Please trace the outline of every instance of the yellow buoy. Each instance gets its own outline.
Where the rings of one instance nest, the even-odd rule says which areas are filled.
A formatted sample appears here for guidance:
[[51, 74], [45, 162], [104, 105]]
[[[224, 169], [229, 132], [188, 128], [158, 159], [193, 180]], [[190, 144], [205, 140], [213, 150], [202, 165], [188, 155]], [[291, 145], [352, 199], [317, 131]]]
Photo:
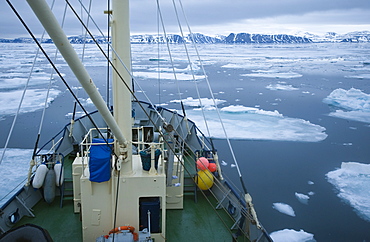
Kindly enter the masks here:
[[202, 190], [207, 190], [212, 187], [213, 183], [214, 183], [214, 179], [212, 173], [208, 170], [200, 170], [199, 172], [198, 170], [196, 181], [198, 187]]

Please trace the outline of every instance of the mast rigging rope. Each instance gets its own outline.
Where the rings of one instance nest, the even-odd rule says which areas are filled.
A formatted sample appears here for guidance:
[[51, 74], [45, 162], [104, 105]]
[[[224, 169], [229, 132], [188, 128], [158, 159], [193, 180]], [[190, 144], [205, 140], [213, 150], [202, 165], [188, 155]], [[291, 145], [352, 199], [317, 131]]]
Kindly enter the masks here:
[[[74, 93], [72, 89], [66, 81], [63, 76], [59, 71], [54, 63], [50, 58], [40, 43], [29, 28], [27, 24], [25, 23], [23, 19], [14, 7], [9, 0], [6, 0], [8, 4], [11, 8], [17, 17], [35, 42], [36, 44], [45, 56], [45, 57], [54, 69], [73, 97], [85, 113], [88, 118], [92, 123], [99, 133], [100, 136], [104, 139], [105, 143], [109, 144], [108, 143], [107, 139], [105, 138], [92, 118], [85, 108], [84, 108], [82, 104]], [[114, 152], [115, 151], [112, 151], [115, 156], [118, 157]]]
[[[219, 119], [224, 133], [234, 162], [236, 166], [237, 170], [241, 183], [243, 189], [245, 193], [248, 193], [244, 182], [242, 176], [237, 159], [236, 158], [235, 154], [228, 136], [223, 122], [220, 113], [219, 109], [217, 106], [214, 95], [207, 76], [202, 62], [200, 57], [199, 52], [194, 39], [194, 35], [192, 32], [185, 13], [181, 0], [178, 0], [181, 7], [182, 12], [190, 34], [192, 41], [194, 47], [203, 72], [205, 77], [206, 82], [216, 110]], [[172, 0], [174, 5], [175, 5], [175, 1], [173, 0]], [[176, 12], [176, 17], [177, 15], [177, 10], [175, 10]]]
[[[16, 115], [15, 115], [5, 144], [3, 150], [0, 160], [0, 165], [2, 162], [6, 151], [16, 123], [22, 105], [25, 97], [26, 92], [28, 88], [29, 83], [39, 54], [39, 48], [37, 48], [36, 52], [31, 69], [30, 70], [29, 75], [26, 82], [20, 101], [17, 110]], [[34, 158], [40, 136], [43, 121], [48, 98], [51, 85], [51, 77], [50, 80], [43, 110], [38, 133], [37, 138], [35, 144], [34, 151], [32, 156], [32, 160]], [[43, 40], [46, 31], [44, 30], [40, 39], [41, 42]], [[53, 8], [55, 1], [56, 0], [53, 0], [51, 4], [51, 9]]]

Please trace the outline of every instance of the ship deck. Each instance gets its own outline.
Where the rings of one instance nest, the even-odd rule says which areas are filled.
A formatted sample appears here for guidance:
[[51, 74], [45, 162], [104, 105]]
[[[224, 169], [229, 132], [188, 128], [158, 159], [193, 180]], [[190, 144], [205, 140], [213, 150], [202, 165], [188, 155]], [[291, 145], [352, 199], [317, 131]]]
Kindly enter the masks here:
[[[233, 224], [232, 220], [225, 211], [219, 209], [217, 214], [214, 209], [216, 202], [212, 195], [205, 196], [198, 190], [196, 203], [194, 199], [194, 195], [184, 195], [184, 209], [168, 209], [166, 215], [166, 241], [232, 241], [232, 236], [229, 229]], [[80, 214], [74, 212], [74, 207], [73, 200], [64, 200], [62, 208], [60, 205], [60, 198], [56, 197], [50, 205], [42, 200], [33, 208], [34, 218], [26, 217], [22, 218], [17, 225], [30, 224], [38, 225], [47, 230], [54, 241], [82, 241], [82, 230]], [[65, 177], [71, 176], [69, 166], [71, 166], [72, 159], [68, 159], [65, 168]]]
[[[196, 204], [191, 196], [186, 196], [184, 200], [184, 210], [167, 210], [166, 221], [166, 237], [167, 241], [232, 241], [232, 237], [228, 230], [220, 220], [217, 215], [209, 205], [208, 201], [199, 193], [198, 200]], [[59, 201], [55, 200], [50, 206], [41, 200], [34, 208], [35, 218], [23, 218], [18, 225], [27, 224], [35, 224], [46, 229], [54, 241], [82, 241], [82, 230], [81, 226], [80, 215], [73, 212], [73, 201], [66, 201], [61, 209], [59, 206]], [[223, 211], [221, 215], [230, 228], [232, 226], [232, 222]]]

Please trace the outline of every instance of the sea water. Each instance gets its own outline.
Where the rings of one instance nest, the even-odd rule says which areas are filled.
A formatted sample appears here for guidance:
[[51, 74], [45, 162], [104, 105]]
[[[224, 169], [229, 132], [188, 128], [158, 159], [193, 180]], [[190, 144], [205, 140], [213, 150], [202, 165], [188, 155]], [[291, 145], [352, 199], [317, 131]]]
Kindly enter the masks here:
[[[319, 44], [250, 45], [199, 45], [198, 49], [202, 56], [202, 62], [198, 61], [195, 50], [188, 52], [193, 64], [187, 65], [187, 55], [177, 53], [183, 46], [171, 45], [174, 68], [166, 51], [158, 55], [157, 49], [164, 49], [165, 45], [133, 45], [133, 69], [135, 77], [135, 92], [138, 98], [145, 101], [148, 96], [152, 103], [182, 112], [179, 104], [182, 99], [188, 117], [196, 122], [204, 134], [213, 137], [223, 165], [224, 174], [240, 187], [240, 179], [225, 137], [230, 138], [243, 181], [252, 197], [260, 221], [276, 241], [370, 241], [370, 152], [369, 148], [370, 92], [370, 43], [323, 43]], [[30, 88], [27, 92], [4, 160], [1, 166], [0, 198], [10, 191], [6, 188], [21, 182], [13, 171], [21, 171], [26, 174], [46, 98], [45, 89], [51, 85], [41, 138], [43, 143], [70, 121], [74, 102], [59, 77], [55, 76], [49, 82], [50, 67], [41, 56], [36, 59], [36, 65], [29, 83]], [[0, 148], [4, 146], [20, 98], [31, 68], [36, 48], [31, 44], [1, 44], [0, 66], [0, 138]], [[99, 52], [89, 44], [83, 60], [105, 99], [111, 87], [106, 81], [112, 70], [107, 71], [106, 62]], [[63, 76], [89, 110], [93, 110], [91, 103], [63, 61], [57, 58], [56, 62]], [[53, 45], [44, 45], [50, 55], [54, 53]], [[76, 45], [77, 52], [82, 53], [82, 45]], [[216, 124], [220, 115], [224, 125]], [[213, 89], [210, 93], [206, 78]], [[201, 72], [203, 66], [206, 71], [206, 77]], [[176, 77], [169, 72], [176, 70]], [[159, 63], [149, 59], [160, 59]], [[208, 122], [207, 126], [203, 121], [204, 117]], [[12, 158], [15, 154], [20, 157]]]

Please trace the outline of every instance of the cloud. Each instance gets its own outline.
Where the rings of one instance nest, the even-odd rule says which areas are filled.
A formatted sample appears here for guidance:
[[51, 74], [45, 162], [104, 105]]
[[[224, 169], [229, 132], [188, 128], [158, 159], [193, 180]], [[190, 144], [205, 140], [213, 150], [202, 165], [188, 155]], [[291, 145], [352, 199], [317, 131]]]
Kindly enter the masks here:
[[[194, 32], [215, 33], [244, 32], [270, 32], [275, 29], [283, 31], [297, 29], [304, 31], [310, 31], [320, 27], [320, 31], [334, 31], [344, 32], [350, 30], [369, 29], [370, 17], [370, 0], [341, 0], [333, 1], [311, 0], [306, 1], [286, 0], [277, 1], [273, 0], [233, 0], [232, 4], [221, 0], [186, 0], [183, 4], [188, 20]], [[131, 27], [132, 33], [157, 33], [158, 16], [156, 12], [156, 2], [149, 0], [136, 0], [130, 2]], [[0, 13], [2, 17], [0, 23], [1, 29], [0, 38], [11, 36], [28, 35], [8, 6], [5, 1], [0, 1]], [[172, 1], [160, 1], [160, 2], [167, 33], [178, 33], [177, 20], [173, 7]], [[42, 32], [40, 27], [28, 6], [23, 2], [13, 0], [12, 2], [33, 30], [38, 34]], [[108, 7], [106, 2], [94, 1], [92, 11], [95, 20], [106, 32], [107, 26], [107, 15], [102, 14]], [[83, 33], [81, 27], [77, 27], [76, 20], [68, 9], [66, 27], [70, 35]], [[64, 1], [56, 1], [55, 9], [61, 14], [64, 10]], [[181, 8], [177, 5], [180, 21], [184, 23]], [[74, 4], [77, 13], [81, 13], [81, 8]], [[87, 9], [89, 1], [84, 0], [84, 3]]]

